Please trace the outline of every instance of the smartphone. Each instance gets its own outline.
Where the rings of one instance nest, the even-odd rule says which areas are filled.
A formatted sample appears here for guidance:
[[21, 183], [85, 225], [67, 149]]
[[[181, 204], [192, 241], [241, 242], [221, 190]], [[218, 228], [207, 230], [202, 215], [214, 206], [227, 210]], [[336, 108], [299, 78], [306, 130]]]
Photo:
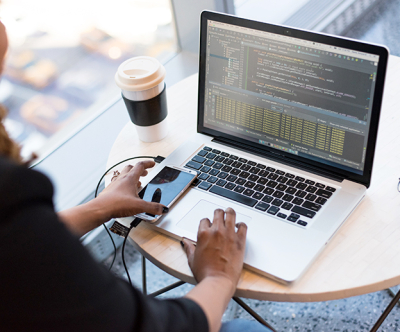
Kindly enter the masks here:
[[[189, 187], [197, 177], [197, 172], [192, 170], [187, 169], [174, 166], [165, 166], [139, 193], [139, 197], [146, 201], [160, 203], [170, 208], [173, 204]], [[154, 215], [147, 213], [142, 213], [135, 216], [147, 221], [156, 222], [162, 215]]]

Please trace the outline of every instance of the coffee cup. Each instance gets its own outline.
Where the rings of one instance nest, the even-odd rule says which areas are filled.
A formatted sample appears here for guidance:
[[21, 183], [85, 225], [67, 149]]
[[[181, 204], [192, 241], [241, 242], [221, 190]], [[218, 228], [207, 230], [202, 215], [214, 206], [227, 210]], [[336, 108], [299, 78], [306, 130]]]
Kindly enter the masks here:
[[166, 86], [164, 82], [166, 71], [163, 65], [157, 59], [146, 56], [139, 56], [124, 61], [119, 67], [115, 76], [116, 83], [122, 91], [122, 97], [127, 108], [131, 120], [135, 126], [140, 140], [146, 142], [155, 142], [163, 139], [168, 134], [167, 113]]

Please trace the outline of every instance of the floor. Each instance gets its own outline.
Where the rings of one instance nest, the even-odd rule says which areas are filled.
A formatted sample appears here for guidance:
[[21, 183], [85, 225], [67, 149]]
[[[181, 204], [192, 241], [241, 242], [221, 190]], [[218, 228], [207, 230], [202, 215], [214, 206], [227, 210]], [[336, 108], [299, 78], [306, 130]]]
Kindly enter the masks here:
[[[320, 332], [329, 331], [369, 331], [392, 298], [386, 290], [374, 293], [341, 300], [311, 303], [283, 303], [252, 300], [244, 300], [249, 306], [255, 310], [278, 331], [316, 331]], [[400, 56], [400, 0], [383, 1], [359, 22], [354, 25], [345, 35], [349, 37], [387, 45], [393, 55]], [[160, 270], [149, 262], [147, 262], [147, 272], [148, 292], [153, 292], [177, 280]], [[141, 288], [141, 256], [129, 243], [124, 251], [131, 278], [137, 287]], [[400, 331], [400, 305], [397, 305], [384, 322], [379, 331]], [[247, 313], [231, 302], [222, 320], [229, 320], [233, 318], [239, 318], [252, 319]], [[127, 278], [121, 260], [121, 248], [117, 253], [117, 259], [112, 270], [115, 274]], [[181, 296], [188, 292], [192, 286], [186, 284], [161, 296], [174, 297]], [[104, 263], [108, 266], [112, 260], [110, 256]]]

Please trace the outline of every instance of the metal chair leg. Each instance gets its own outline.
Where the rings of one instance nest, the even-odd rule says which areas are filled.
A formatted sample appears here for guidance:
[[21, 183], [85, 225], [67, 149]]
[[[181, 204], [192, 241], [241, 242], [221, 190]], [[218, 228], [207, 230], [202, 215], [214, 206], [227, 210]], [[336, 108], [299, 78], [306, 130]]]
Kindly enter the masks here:
[[236, 302], [245, 310], [254, 318], [260, 323], [268, 328], [274, 332], [276, 332], [277, 331], [260, 316], [253, 310], [243, 301], [239, 298], [237, 297], [233, 297], [233, 300]]
[[383, 322], [389, 314], [399, 300], [400, 298], [400, 289], [397, 294], [395, 296], [382, 314], [377, 321], [373, 327], [370, 331], [372, 332], [376, 332], [379, 328]]

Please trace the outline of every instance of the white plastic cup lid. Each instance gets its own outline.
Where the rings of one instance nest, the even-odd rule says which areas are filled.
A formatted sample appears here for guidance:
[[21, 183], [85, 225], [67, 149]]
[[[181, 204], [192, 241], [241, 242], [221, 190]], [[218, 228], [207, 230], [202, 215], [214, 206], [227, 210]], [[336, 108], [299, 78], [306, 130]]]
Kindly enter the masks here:
[[116, 74], [115, 75], [115, 79], [117, 86], [126, 91], [141, 91], [153, 88], [159, 84], [165, 79], [166, 71], [164, 67], [157, 59], [146, 56], [140, 56], [138, 57], [131, 58], [125, 61], [119, 66]]

